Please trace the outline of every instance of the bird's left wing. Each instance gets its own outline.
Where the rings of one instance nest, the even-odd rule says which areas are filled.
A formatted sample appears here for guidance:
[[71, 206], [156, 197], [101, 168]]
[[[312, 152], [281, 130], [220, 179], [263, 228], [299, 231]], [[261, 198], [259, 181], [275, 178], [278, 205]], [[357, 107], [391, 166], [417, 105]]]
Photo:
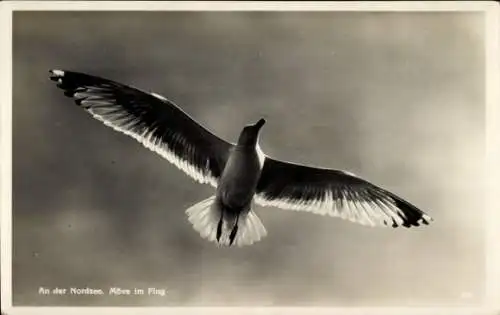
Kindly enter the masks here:
[[63, 90], [65, 95], [74, 99], [76, 103], [98, 120], [118, 131], [128, 135], [140, 142], [146, 147], [156, 152], [199, 182], [216, 185], [227, 160], [231, 144], [219, 138], [199, 124], [172, 102], [157, 94], [145, 92], [129, 86], [106, 79], [77, 72], [58, 70], [50, 70], [50, 77]]
[[313, 213], [338, 217], [362, 224], [376, 226], [410, 227], [429, 223], [432, 219], [426, 214], [408, 202], [390, 192], [356, 176], [339, 170], [317, 168], [281, 161], [266, 157], [257, 187], [256, 202], [265, 206], [274, 206], [284, 209], [306, 211]]

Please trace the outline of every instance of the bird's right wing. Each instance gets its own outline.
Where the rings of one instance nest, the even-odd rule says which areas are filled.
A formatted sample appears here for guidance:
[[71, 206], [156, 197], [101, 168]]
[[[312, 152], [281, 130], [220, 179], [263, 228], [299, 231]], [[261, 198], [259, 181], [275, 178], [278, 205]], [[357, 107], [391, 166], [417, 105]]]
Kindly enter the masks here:
[[206, 183], [216, 186], [219, 178], [226, 163], [230, 149], [233, 145], [219, 138], [192, 119], [172, 102], [157, 94], [145, 92], [129, 86], [109, 80], [77, 72], [58, 70], [51, 70], [51, 80], [57, 82], [57, 86], [63, 90], [65, 95], [74, 99], [76, 103], [98, 120], [118, 131], [128, 135], [140, 142], [146, 147], [156, 152], [199, 182]]
[[408, 202], [390, 192], [352, 174], [343, 171], [331, 169], [323, 169], [281, 161], [266, 157], [257, 187], [256, 196], [257, 203], [266, 206], [275, 206], [283, 209], [305, 211], [313, 213], [338, 217], [362, 224], [376, 226], [402, 226], [407, 227], [428, 224], [432, 219], [426, 214]]

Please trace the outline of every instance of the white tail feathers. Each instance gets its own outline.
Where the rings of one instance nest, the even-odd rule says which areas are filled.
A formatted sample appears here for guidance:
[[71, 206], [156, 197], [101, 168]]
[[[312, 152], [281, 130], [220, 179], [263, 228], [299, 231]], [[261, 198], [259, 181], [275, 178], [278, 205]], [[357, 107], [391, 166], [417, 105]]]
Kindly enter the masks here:
[[186, 210], [188, 217], [189, 222], [191, 223], [196, 231], [200, 233], [201, 237], [209, 240], [210, 241], [216, 241], [216, 234], [217, 226], [219, 218], [217, 218], [217, 213], [211, 209], [216, 196], [212, 196], [192, 206]]
[[247, 214], [241, 217], [238, 224], [239, 226], [238, 232], [236, 236], [235, 242], [237, 246], [251, 245], [252, 244], [259, 241], [267, 235], [267, 231], [259, 218], [255, 212], [251, 209]]
[[[212, 196], [192, 206], [186, 210], [189, 222], [193, 225], [193, 227], [202, 237], [219, 245], [230, 246], [229, 236], [233, 228], [234, 221], [223, 220], [221, 237], [218, 243], [216, 238], [217, 228], [220, 218], [220, 210], [216, 208], [214, 201], [216, 196]], [[239, 246], [250, 245], [262, 239], [267, 235], [267, 231], [258, 217], [252, 209], [246, 214], [241, 214], [238, 223], [238, 229], [233, 244]]]

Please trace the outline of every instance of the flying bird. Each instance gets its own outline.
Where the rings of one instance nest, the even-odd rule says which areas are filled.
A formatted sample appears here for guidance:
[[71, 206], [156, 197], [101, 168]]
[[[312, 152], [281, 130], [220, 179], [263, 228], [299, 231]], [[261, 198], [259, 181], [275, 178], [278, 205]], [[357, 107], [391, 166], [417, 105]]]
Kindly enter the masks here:
[[254, 210], [256, 204], [337, 217], [370, 226], [412, 227], [422, 224], [428, 225], [433, 219], [415, 206], [389, 191], [346, 171], [308, 166], [276, 159], [263, 153], [259, 145], [259, 134], [266, 121], [262, 119], [241, 129], [236, 143], [225, 141], [198, 123], [173, 102], [158, 94], [145, 91], [107, 79], [82, 73], [62, 70], [50, 70], [50, 79], [82, 108], [104, 124], [135, 139], [173, 164], [200, 183], [207, 183], [216, 188], [214, 195], [193, 205], [186, 210], [188, 220], [201, 237], [213, 242], [219, 246], [250, 245], [260, 240], [267, 235], [267, 231]]

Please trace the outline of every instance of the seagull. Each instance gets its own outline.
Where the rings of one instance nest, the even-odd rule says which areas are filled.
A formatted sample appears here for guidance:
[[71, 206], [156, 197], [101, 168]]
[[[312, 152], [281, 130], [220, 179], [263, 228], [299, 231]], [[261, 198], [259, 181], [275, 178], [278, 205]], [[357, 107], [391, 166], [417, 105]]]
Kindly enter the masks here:
[[225, 247], [250, 245], [263, 239], [267, 234], [266, 229], [254, 210], [256, 204], [290, 210], [300, 211], [340, 218], [367, 226], [414, 227], [434, 221], [430, 216], [395, 194], [349, 172], [340, 170], [314, 167], [276, 159], [265, 154], [259, 146], [259, 134], [266, 121], [263, 117], [255, 123], [243, 126], [236, 143], [225, 141], [197, 122], [173, 102], [158, 94], [144, 91], [134, 87], [96, 76], [77, 72], [53, 69], [49, 71], [51, 80], [57, 82], [57, 86], [64, 91], [64, 95], [73, 99], [78, 106], [106, 125], [137, 140], [147, 148], [157, 153], [198, 182], [215, 187], [215, 194], [189, 207], [186, 211], [187, 219], [202, 238]]

